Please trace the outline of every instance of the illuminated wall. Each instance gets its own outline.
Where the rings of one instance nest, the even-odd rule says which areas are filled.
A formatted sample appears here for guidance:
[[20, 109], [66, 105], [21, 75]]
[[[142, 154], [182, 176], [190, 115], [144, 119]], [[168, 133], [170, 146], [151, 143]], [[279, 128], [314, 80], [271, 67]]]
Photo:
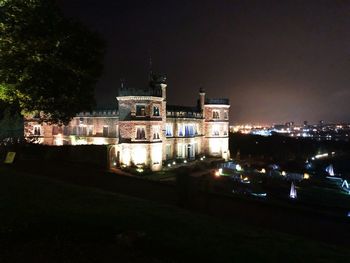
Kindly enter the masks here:
[[230, 157], [228, 144], [228, 118], [229, 108], [228, 101], [222, 100], [206, 100], [204, 91], [200, 91], [200, 107], [166, 106], [166, 86], [161, 85], [162, 95], [153, 93], [153, 86], [150, 95], [127, 95], [127, 89], [123, 91], [126, 95], [119, 94], [118, 101], [118, 110], [85, 112], [78, 114], [67, 126], [48, 125], [44, 123], [40, 123], [32, 116], [25, 121], [25, 138], [36, 138], [38, 142], [51, 145], [80, 145], [84, 144], [107, 145], [112, 145], [115, 149], [114, 153], [110, 152], [113, 162], [124, 165], [148, 166], [153, 170], [161, 170], [163, 160], [174, 159], [193, 159], [201, 155], [220, 157], [226, 159]]

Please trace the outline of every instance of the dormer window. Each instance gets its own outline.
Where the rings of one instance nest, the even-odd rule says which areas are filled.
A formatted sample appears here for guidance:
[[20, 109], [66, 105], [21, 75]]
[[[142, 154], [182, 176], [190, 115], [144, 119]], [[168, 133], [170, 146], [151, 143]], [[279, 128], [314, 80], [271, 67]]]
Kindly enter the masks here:
[[146, 115], [145, 106], [146, 105], [136, 105], [136, 116], [144, 116]]
[[160, 110], [158, 104], [157, 106], [153, 106], [153, 116], [160, 116]]
[[212, 118], [215, 119], [220, 119], [219, 110], [213, 110], [212, 113]]

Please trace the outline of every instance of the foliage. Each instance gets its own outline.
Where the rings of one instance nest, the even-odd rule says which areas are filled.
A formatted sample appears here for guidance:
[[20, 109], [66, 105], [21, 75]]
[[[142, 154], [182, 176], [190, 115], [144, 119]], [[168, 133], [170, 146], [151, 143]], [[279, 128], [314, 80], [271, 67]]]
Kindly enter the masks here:
[[23, 118], [18, 113], [18, 109], [15, 105], [11, 105], [5, 104], [0, 102], [0, 145], [5, 144], [16, 142], [18, 142], [23, 136]]
[[41, 112], [46, 121], [56, 123], [67, 122], [78, 112], [85, 110], [90, 110], [94, 103], [94, 87], [102, 71], [102, 62], [104, 51], [104, 43], [96, 33], [90, 31], [81, 24], [71, 19], [65, 18], [53, 0], [0, 0], [0, 100], [10, 103], [17, 103], [23, 113]]

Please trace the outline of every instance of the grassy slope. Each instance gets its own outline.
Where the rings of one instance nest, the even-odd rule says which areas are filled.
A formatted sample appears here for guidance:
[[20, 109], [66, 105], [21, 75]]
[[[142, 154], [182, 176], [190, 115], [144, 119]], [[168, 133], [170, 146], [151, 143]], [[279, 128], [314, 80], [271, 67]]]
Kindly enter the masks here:
[[[91, 188], [86, 188], [55, 181], [51, 179], [15, 173], [6, 168], [0, 168], [0, 262], [175, 262], [194, 261], [198, 262], [279, 261], [290, 262], [311, 260], [321, 262], [345, 261], [350, 257], [350, 252], [340, 248], [274, 232], [269, 232], [239, 224], [192, 213], [180, 209], [143, 200], [110, 193]], [[130, 248], [117, 242], [116, 234], [129, 230], [141, 231], [146, 233], [145, 241]]]

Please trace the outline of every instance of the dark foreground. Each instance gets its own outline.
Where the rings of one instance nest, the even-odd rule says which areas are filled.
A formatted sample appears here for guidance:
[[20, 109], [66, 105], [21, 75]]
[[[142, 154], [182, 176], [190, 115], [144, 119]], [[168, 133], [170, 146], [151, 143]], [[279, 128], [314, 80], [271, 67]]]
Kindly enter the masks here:
[[[265, 223], [260, 224], [248, 219], [252, 217], [253, 205], [248, 203], [246, 216], [243, 206], [233, 206], [227, 217], [217, 208], [220, 218], [192, 212], [175, 207], [177, 200], [175, 190], [169, 186], [161, 186], [154, 184], [135, 183], [125, 178], [118, 179], [99, 171], [78, 166], [64, 167], [52, 167], [51, 171], [43, 172], [44, 164], [38, 169], [28, 164], [17, 164], [17, 168], [0, 166], [0, 262], [185, 262], [189, 261], [204, 262], [245, 262], [264, 261], [303, 262], [307, 261], [318, 262], [344, 262], [349, 259], [350, 253], [346, 240], [349, 224], [341, 222], [345, 235], [339, 239], [343, 242], [336, 242], [335, 236], [327, 243], [327, 233], [331, 233], [333, 225], [327, 221], [323, 228], [320, 224], [314, 231], [320, 231], [321, 235], [308, 236], [302, 232], [283, 231], [283, 226], [287, 230], [300, 223], [300, 229], [313, 228], [309, 221], [313, 219], [311, 215], [280, 209], [276, 210], [277, 218], [273, 217], [271, 208], [256, 207], [257, 217], [262, 220], [266, 217]], [[275, 229], [267, 221], [271, 220], [281, 221]], [[296, 213], [294, 224], [285, 219]], [[132, 195], [148, 199], [142, 199], [119, 194], [128, 192]], [[157, 187], [158, 192], [151, 191], [153, 187]], [[163, 203], [153, 202], [158, 198]], [[305, 220], [306, 228], [302, 221], [304, 215]], [[101, 188], [90, 187], [94, 184]], [[233, 211], [237, 216], [237, 221], [233, 215]], [[224, 206], [230, 205], [228, 200]], [[340, 230], [335, 226], [335, 232]], [[266, 215], [261, 215], [265, 211]]]

